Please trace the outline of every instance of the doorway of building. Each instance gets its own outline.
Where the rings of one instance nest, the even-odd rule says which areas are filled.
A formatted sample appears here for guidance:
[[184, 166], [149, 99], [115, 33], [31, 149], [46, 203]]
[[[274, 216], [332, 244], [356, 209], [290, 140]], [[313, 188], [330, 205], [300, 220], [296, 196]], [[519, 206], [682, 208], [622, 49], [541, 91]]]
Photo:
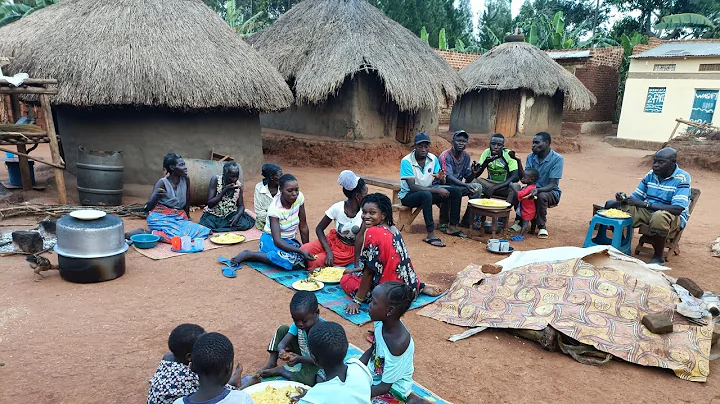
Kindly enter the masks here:
[[718, 96], [718, 90], [706, 90], [696, 89], [691, 110], [690, 121], [697, 123], [711, 123], [713, 119], [714, 111], [716, 107]]
[[399, 111], [398, 114], [396, 129], [396, 140], [401, 143], [410, 143], [413, 137], [414, 123], [414, 116], [411, 112], [405, 111]]
[[501, 91], [498, 100], [495, 127], [495, 132], [500, 133], [506, 136], [511, 137], [515, 136], [517, 132], [517, 125], [519, 114], [519, 109], [521, 96], [519, 91]]

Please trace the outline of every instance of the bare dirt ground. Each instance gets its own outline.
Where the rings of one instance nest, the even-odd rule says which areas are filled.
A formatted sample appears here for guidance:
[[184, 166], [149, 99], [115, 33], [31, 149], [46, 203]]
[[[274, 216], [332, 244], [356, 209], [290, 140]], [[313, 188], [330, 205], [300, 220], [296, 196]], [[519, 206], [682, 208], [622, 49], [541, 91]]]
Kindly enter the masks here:
[[[224, 248], [155, 262], [130, 250], [127, 255], [127, 273], [117, 280], [99, 284], [81, 285], [64, 282], [56, 272], [37, 283], [21, 256], [0, 259], [0, 358], [0, 403], [57, 403], [144, 402], [149, 379], [167, 348], [166, 340], [173, 327], [183, 322], [193, 322], [228, 335], [235, 344], [236, 357], [250, 373], [266, 362], [265, 347], [277, 325], [289, 322], [288, 305], [292, 292], [251, 269], [240, 270], [236, 279], [222, 278], [216, 256], [232, 256], [239, 247]], [[446, 399], [458, 403], [665, 403], [720, 403], [720, 363], [714, 363], [707, 384], [683, 381], [667, 371], [616, 361], [597, 367], [583, 365], [560, 353], [550, 353], [529, 342], [492, 329], [458, 343], [447, 342], [447, 337], [464, 329], [417, 315], [414, 310], [403, 318], [416, 342], [415, 379]], [[610, 147], [594, 138], [581, 138], [582, 152], [565, 155], [565, 176], [561, 182], [563, 195], [560, 206], [549, 212], [549, 240], [530, 239], [513, 245], [520, 250], [567, 245], [581, 246], [594, 203], [609, 199], [617, 191], [631, 192], [649, 167], [641, 162], [648, 152]], [[702, 195], [682, 241], [682, 255], [671, 258], [672, 276], [690, 276], [706, 289], [720, 291], [719, 260], [710, 256], [709, 243], [718, 236], [717, 201], [720, 197], [720, 173], [691, 169], [694, 185], [702, 190]], [[414, 264], [421, 278], [449, 286], [457, 273], [469, 263], [490, 263], [499, 258], [484, 251], [484, 243], [445, 237], [448, 248], [433, 248], [421, 242], [421, 233], [405, 233], [405, 237]], [[284, 166], [285, 172], [296, 174], [307, 199], [306, 207], [311, 228], [320, 220], [325, 209], [343, 197], [336, 180], [339, 169]], [[390, 179], [398, 177], [398, 162], [386, 160], [373, 166], [347, 166], [357, 172]], [[367, 327], [358, 327], [321, 308], [324, 318], [343, 324], [352, 343], [366, 348], [365, 335]], [[34, 223], [33, 218], [2, 221], [0, 231], [12, 230], [6, 223]], [[251, 206], [253, 184], [259, 178], [247, 178], [245, 196]], [[29, 197], [55, 203], [51, 194], [31, 193]], [[137, 220], [126, 221], [127, 229], [143, 224]], [[139, 202], [140, 198], [126, 198], [126, 203]], [[256, 241], [242, 248], [257, 248]], [[476, 159], [482, 149], [472, 149]], [[419, 217], [414, 228], [423, 227]]]

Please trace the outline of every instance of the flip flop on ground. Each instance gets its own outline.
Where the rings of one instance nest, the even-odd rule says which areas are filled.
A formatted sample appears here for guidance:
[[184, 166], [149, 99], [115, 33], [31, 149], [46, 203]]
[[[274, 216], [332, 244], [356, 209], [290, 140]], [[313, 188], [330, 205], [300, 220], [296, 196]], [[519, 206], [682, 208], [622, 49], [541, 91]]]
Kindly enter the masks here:
[[514, 232], [520, 232], [522, 228], [520, 224], [519, 223], [515, 223], [508, 229]]
[[236, 275], [236, 271], [235, 269], [228, 266], [224, 266], [222, 269], [222, 275], [228, 278], [234, 278], [238, 275]]
[[457, 231], [453, 233], [446, 232], [445, 234], [450, 235], [448, 236], [453, 236], [461, 238], [468, 238], [467, 234], [461, 231]]
[[436, 247], [445, 247], [445, 244], [443, 243], [441, 239], [436, 237], [437, 238], [427, 238], [423, 239], [424, 242]]
[[539, 229], [538, 234], [538, 238], [543, 239], [547, 239], [549, 236], [549, 234], [547, 230], [545, 229]]

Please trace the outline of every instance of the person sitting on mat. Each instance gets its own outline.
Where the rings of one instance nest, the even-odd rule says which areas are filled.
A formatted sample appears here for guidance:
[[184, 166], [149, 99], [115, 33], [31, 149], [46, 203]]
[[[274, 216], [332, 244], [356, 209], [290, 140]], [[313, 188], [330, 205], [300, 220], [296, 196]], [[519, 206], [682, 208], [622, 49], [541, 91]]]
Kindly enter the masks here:
[[373, 378], [367, 367], [357, 359], [353, 358], [345, 360], [348, 349], [348, 339], [342, 326], [334, 322], [321, 322], [314, 326], [309, 334], [308, 346], [311, 354], [317, 364], [324, 369], [326, 381], [317, 384], [299, 400], [299, 404], [334, 404], [339, 402], [337, 398], [342, 397], [342, 404], [371, 404], [371, 389]]
[[[309, 261], [307, 269], [312, 270], [325, 266], [329, 267], [336, 266], [346, 266], [353, 263], [355, 258], [355, 239], [358, 234], [362, 234], [364, 229], [361, 214], [361, 201], [367, 193], [367, 187], [364, 180], [351, 171], [345, 170], [340, 173], [337, 183], [343, 187], [343, 192], [347, 199], [334, 204], [326, 211], [324, 216], [316, 227], [317, 240], [305, 244], [300, 248], [318, 257], [313, 261]], [[332, 229], [326, 237], [325, 230], [334, 220], [336, 229]]]
[[265, 163], [261, 169], [263, 180], [256, 184], [254, 194], [253, 206], [256, 214], [255, 225], [257, 229], [262, 230], [264, 229], [266, 222], [268, 208], [279, 191], [279, 179], [283, 174], [281, 167], [273, 163]]
[[[286, 379], [304, 384], [312, 387], [319, 382], [324, 381], [324, 373], [311, 356], [308, 346], [308, 335], [317, 323], [326, 321], [319, 317], [319, 308], [317, 298], [313, 292], [305, 291], [297, 291], [290, 301], [290, 313], [294, 323], [290, 326], [283, 325], [278, 328], [268, 347], [268, 351], [270, 355], [268, 362], [257, 372], [261, 377], [280, 376]], [[278, 366], [278, 359], [286, 361], [289, 366], [301, 365], [300, 371], [291, 371], [282, 365]]]
[[256, 220], [245, 211], [243, 196], [243, 188], [242, 183], [239, 179], [240, 173], [240, 168], [238, 164], [234, 162], [226, 162], [223, 167], [223, 171], [222, 175], [218, 175], [211, 178], [208, 190], [208, 201], [203, 214], [199, 222], [202, 225], [219, 232], [247, 230], [254, 226]]
[[648, 238], [654, 249], [654, 254], [650, 263], [663, 265], [665, 244], [667, 238], [676, 236], [679, 231], [685, 227], [689, 218], [689, 209], [691, 190], [691, 175], [677, 166], [677, 150], [670, 148], [663, 148], [654, 155], [651, 171], [646, 174], [632, 194], [628, 197], [621, 193], [616, 193], [616, 199], [606, 202], [606, 208], [618, 208], [630, 214], [633, 219], [633, 226], [648, 225], [652, 236], [641, 236]]
[[[150, 231], [161, 238], [163, 242], [170, 243], [173, 236], [188, 236], [192, 238], [207, 238], [211, 232], [209, 228], [191, 221], [190, 216], [189, 192], [190, 186], [187, 169], [184, 161], [180, 155], [173, 153], [169, 153], [164, 157], [163, 166], [167, 175], [159, 179], [155, 185], [153, 191], [146, 204], [144, 210], [148, 212], [147, 221]], [[143, 233], [142, 228], [131, 233]]]
[[303, 245], [295, 238], [299, 229], [302, 242], [306, 244], [309, 239], [309, 230], [307, 224], [304, 203], [304, 196], [300, 191], [297, 179], [292, 174], [285, 174], [279, 178], [280, 191], [274, 198], [267, 212], [267, 221], [259, 242], [259, 253], [248, 250], [243, 251], [230, 260], [237, 264], [247, 261], [254, 261], [277, 266], [286, 270], [292, 270], [305, 269], [309, 261], [315, 260], [315, 256], [299, 248]]
[[535, 183], [536, 183], [539, 177], [539, 173], [535, 168], [524, 169], [523, 177], [521, 181], [525, 186], [516, 194], [519, 201], [518, 209], [515, 215], [520, 218], [521, 226], [521, 230], [518, 235], [520, 237], [514, 237], [510, 240], [517, 241], [522, 241], [527, 230], [529, 223], [535, 218], [536, 212], [535, 200], [530, 196], [532, 192], [536, 187]]
[[416, 295], [415, 289], [405, 283], [397, 282], [386, 282], [373, 290], [369, 308], [369, 315], [374, 324], [374, 342], [368, 350], [361, 356], [360, 361], [367, 365], [373, 377], [371, 396], [379, 399], [383, 402], [395, 402], [399, 400], [404, 403], [412, 404], [428, 402], [412, 393], [414, 366], [414, 353], [415, 347], [413, 338], [401, 319], [410, 307]]
[[360, 256], [360, 267], [350, 270], [341, 278], [340, 286], [353, 300], [346, 305], [346, 312], [352, 315], [360, 312], [360, 304], [368, 300], [376, 287], [384, 282], [395, 281], [403, 282], [415, 290], [417, 294], [421, 293], [431, 296], [437, 296], [443, 292], [439, 287], [420, 282], [413, 267], [404, 241], [400, 232], [393, 224], [392, 203], [386, 195], [379, 193], [373, 193], [366, 196], [362, 202], [362, 218], [366, 228], [362, 250]]
[[227, 337], [220, 333], [212, 332], [200, 336], [193, 346], [192, 353], [191, 369], [197, 376], [199, 380], [197, 391], [185, 397], [177, 399], [173, 404], [199, 404], [203, 403], [224, 404], [253, 404], [254, 402], [249, 394], [241, 390], [230, 389], [228, 385], [232, 378], [238, 376], [242, 369], [240, 364], [233, 377], [234, 346]]
[[[427, 233], [427, 237], [423, 241], [433, 246], [440, 247], [446, 247], [441, 239], [436, 236], [433, 218], [433, 204], [449, 203], [449, 223], [446, 234], [464, 238], [468, 236], [457, 228], [460, 218], [460, 208], [462, 196], [462, 190], [458, 187], [444, 187], [446, 180], [445, 172], [441, 168], [439, 160], [436, 156], [429, 152], [430, 146], [430, 138], [428, 134], [422, 132], [415, 135], [414, 142], [414, 150], [401, 160], [400, 168], [401, 188], [398, 196], [401, 201], [402, 205], [413, 208], [422, 208]], [[437, 184], [433, 185], [434, 180], [437, 180]]]

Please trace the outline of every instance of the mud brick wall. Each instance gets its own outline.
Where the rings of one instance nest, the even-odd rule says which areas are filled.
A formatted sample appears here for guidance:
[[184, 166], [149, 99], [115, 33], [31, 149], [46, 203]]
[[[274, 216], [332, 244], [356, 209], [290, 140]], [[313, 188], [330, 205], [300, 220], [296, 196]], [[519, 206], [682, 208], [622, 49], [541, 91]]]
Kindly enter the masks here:
[[[470, 64], [478, 58], [481, 54], [468, 53], [464, 53], [453, 51], [447, 51], [436, 49], [434, 50], [443, 57], [450, 65], [454, 70], [458, 71]], [[447, 105], [443, 103], [439, 106], [438, 123], [441, 125], [449, 124], [453, 104]]]

